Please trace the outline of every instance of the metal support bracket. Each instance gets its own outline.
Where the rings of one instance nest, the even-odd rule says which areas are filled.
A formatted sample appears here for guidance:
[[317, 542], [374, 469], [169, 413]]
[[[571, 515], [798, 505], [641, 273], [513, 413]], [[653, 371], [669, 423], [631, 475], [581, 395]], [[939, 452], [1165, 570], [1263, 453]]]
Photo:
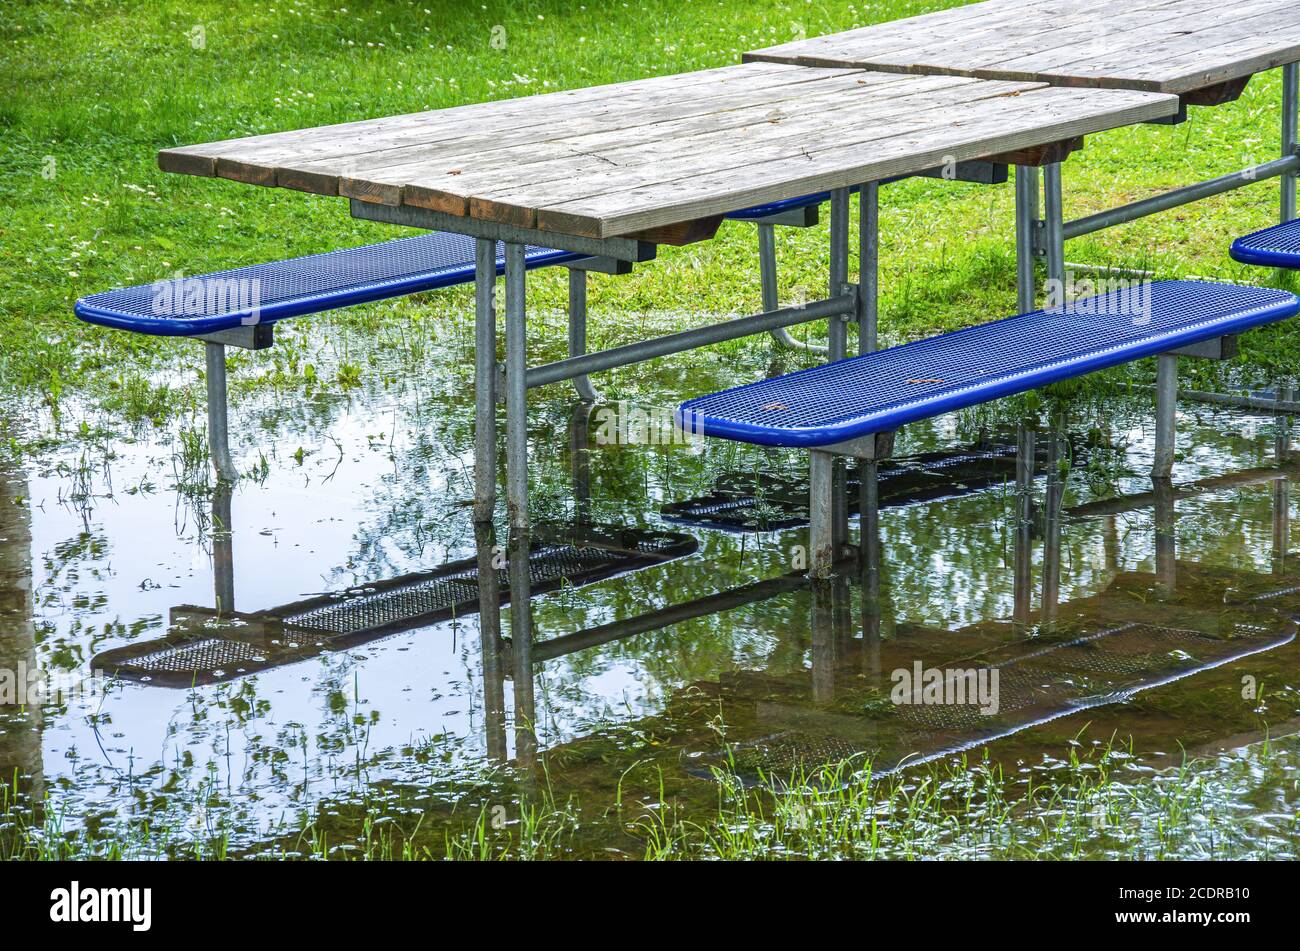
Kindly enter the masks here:
[[605, 256], [594, 256], [577, 260], [565, 265], [571, 270], [577, 270], [615, 275], [624, 275], [632, 273], [634, 266], [633, 262]]
[[819, 446], [815, 451], [833, 455], [853, 458], [862, 461], [873, 461], [877, 458], [876, 447], [876, 434], [872, 433], [839, 443]]
[[206, 334], [195, 335], [192, 339], [250, 350], [261, 350], [271, 347], [274, 342], [274, 328], [272, 324], [252, 324]]
[[802, 207], [789, 210], [760, 218], [751, 219], [755, 224], [764, 225], [777, 225], [803, 228], [816, 226], [820, 219], [820, 205], [808, 205]]
[[349, 204], [352, 217], [430, 230], [443, 231], [510, 243], [557, 249], [597, 257], [609, 257], [632, 262], [644, 262], [655, 258], [657, 249], [654, 243], [624, 237], [592, 238], [527, 228], [405, 205], [391, 206], [352, 199]]
[[1238, 335], [1226, 335], [1184, 346], [1169, 352], [1173, 355], [1215, 360], [1225, 360], [1234, 358], [1238, 351]]

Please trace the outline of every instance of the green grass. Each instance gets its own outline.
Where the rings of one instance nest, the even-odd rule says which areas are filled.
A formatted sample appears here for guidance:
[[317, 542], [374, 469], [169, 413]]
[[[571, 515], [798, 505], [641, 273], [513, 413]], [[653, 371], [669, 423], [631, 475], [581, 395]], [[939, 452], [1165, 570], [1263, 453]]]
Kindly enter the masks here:
[[[67, 393], [90, 393], [131, 421], [154, 420], [193, 404], [181, 384], [160, 386], [146, 375], [160, 368], [198, 369], [197, 348], [80, 325], [70, 313], [76, 297], [111, 287], [390, 238], [397, 229], [351, 219], [342, 200], [161, 173], [154, 162], [159, 148], [734, 63], [744, 49], [955, 5], [951, 0], [891, 0], [869, 5], [733, 0], [599, 4], [533, 0], [471, 4], [440, 2], [209, 2], [89, 0], [78, 4], [28, 1], [8, 3], [0, 16], [0, 260], [7, 278], [0, 300], [0, 393], [58, 406]], [[1011, 190], [919, 180], [888, 186], [883, 197], [883, 326], [888, 340], [910, 338], [1001, 316], [1013, 307]], [[1094, 137], [1067, 165], [1067, 214], [1079, 215], [1277, 154], [1279, 77], [1257, 76], [1238, 103], [1215, 109], [1193, 109], [1185, 126], [1126, 129]], [[1275, 220], [1278, 186], [1274, 181], [1070, 244], [1073, 261], [1140, 266], [1171, 276], [1198, 275], [1268, 283], [1277, 275], [1233, 264], [1225, 252], [1230, 238]], [[756, 309], [757, 277], [752, 226], [728, 223], [717, 241], [662, 253], [662, 263], [620, 280], [597, 280], [592, 297], [595, 343], [618, 343], [632, 332], [625, 314], [653, 309], [697, 314]], [[824, 281], [824, 230], [783, 232], [780, 245], [783, 296], [817, 295]], [[468, 288], [347, 311], [341, 320], [390, 326], [462, 313], [471, 301]], [[1245, 376], [1262, 382], [1293, 372], [1300, 331], [1276, 327], [1250, 335], [1239, 361]], [[324, 382], [302, 372], [261, 375], [280, 386], [347, 388], [352, 378], [347, 367]], [[561, 305], [563, 275], [547, 274], [532, 282], [538, 307]], [[1223, 382], [1212, 367], [1191, 369], [1205, 386]], [[728, 347], [769, 347], [759, 338]]]
[[491, 803], [451, 814], [399, 808], [392, 797], [327, 804], [333, 821], [307, 820], [273, 829], [259, 842], [232, 849], [235, 820], [217, 809], [222, 799], [214, 789], [194, 789], [192, 804], [173, 819], [143, 813], [75, 827], [52, 796], [36, 818], [0, 783], [0, 859], [211, 859], [244, 858], [376, 860], [521, 860], [618, 857], [650, 860], [915, 859], [1294, 859], [1300, 846], [1300, 820], [1293, 807], [1294, 788], [1268, 819], [1242, 820], [1239, 803], [1261, 795], [1262, 780], [1294, 769], [1296, 749], [1258, 744], [1238, 759], [1190, 760], [1161, 772], [1132, 769], [1132, 753], [1122, 745], [1075, 740], [1061, 758], [1049, 757], [1011, 772], [993, 760], [958, 758], [876, 778], [861, 759], [750, 787], [727, 771], [717, 771], [715, 807], [688, 815], [651, 775], [639, 796], [623, 790], [598, 810], [585, 812], [573, 799], [560, 801], [544, 781], [506, 806]]

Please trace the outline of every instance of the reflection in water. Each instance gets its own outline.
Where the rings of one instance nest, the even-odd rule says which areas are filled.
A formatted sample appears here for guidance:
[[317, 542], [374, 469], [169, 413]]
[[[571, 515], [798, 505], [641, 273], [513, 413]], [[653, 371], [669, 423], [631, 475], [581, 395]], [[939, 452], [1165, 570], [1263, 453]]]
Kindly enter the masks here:
[[[636, 530], [600, 525], [538, 526], [531, 542], [527, 536], [513, 542], [508, 555], [489, 544], [485, 562], [482, 544], [476, 557], [450, 562], [432, 571], [419, 571], [252, 612], [236, 612], [230, 485], [221, 481], [213, 491], [213, 534], [214, 609], [186, 604], [172, 609], [168, 635], [105, 651], [91, 660], [91, 668], [122, 678], [160, 686], [184, 688], [214, 684], [306, 660], [323, 653], [353, 649], [390, 636], [473, 614], [491, 599], [487, 630], [499, 629], [501, 595], [514, 590], [513, 583], [504, 585], [499, 575], [515, 575], [517, 566], [533, 595], [566, 586], [579, 586], [688, 555], [697, 548], [694, 539], [677, 533]], [[529, 628], [526, 609], [515, 619], [522, 632]]]
[[[1179, 598], [1174, 522], [1174, 489], [1169, 480], [1156, 480], [1153, 493], [1155, 573], [1120, 572], [1103, 591], [1060, 603], [1065, 484], [1069, 471], [1064, 417], [1056, 416], [1046, 436], [1049, 449], [1043, 520], [1042, 621], [1031, 638], [1024, 638], [1033, 565], [1032, 428], [1023, 429], [1014, 559], [1018, 583], [1011, 627], [994, 617], [955, 629], [901, 629], [887, 621], [880, 583], [887, 552], [882, 549], [875, 463], [859, 464], [861, 531], [855, 558], [827, 580], [788, 578], [766, 591], [758, 585], [707, 597], [640, 619], [536, 643], [513, 639], [516, 721], [536, 722], [532, 682], [541, 661], [652, 630], [654, 622], [670, 623], [807, 588], [808, 617], [807, 664], [724, 674], [716, 690], [726, 731], [722, 750], [688, 750], [689, 773], [737, 770], [745, 780], [783, 780], [840, 758], [871, 762], [875, 774], [950, 754], [1084, 710], [1126, 702], [1139, 693], [1292, 642], [1296, 626], [1289, 615], [1252, 597], [1225, 609], [1222, 590], [1208, 596], [1203, 583]], [[531, 768], [538, 754], [535, 731], [518, 732], [518, 763]], [[529, 603], [528, 577], [512, 575], [512, 604]], [[854, 631], [853, 585], [859, 586], [860, 623]], [[803, 640], [797, 629], [776, 634], [782, 640]]]
[[[419, 393], [364, 391], [328, 410], [270, 399], [252, 434], [268, 458], [266, 479], [245, 479], [224, 497], [190, 487], [172, 493], [165, 447], [123, 444], [113, 465], [116, 491], [59, 468], [66, 458], [28, 467], [34, 515], [29, 553], [6, 524], [5, 564], [36, 565], [36, 618], [3, 646], [62, 669], [87, 670], [93, 657], [197, 633], [250, 644], [254, 619], [282, 618], [286, 604], [340, 611], [438, 566], [456, 565], [474, 579], [450, 618], [416, 614], [410, 630], [350, 642], [317, 634], [287, 662], [180, 693], [125, 682], [113, 690], [94, 721], [82, 710], [44, 709], [43, 731], [28, 748], [57, 782], [69, 816], [126, 815], [141, 797], [188, 820], [206, 788], [252, 819], [231, 847], [257, 850], [261, 827], [283, 816], [330, 816], [332, 841], [352, 839], [368, 810], [401, 819], [415, 808], [438, 837], [440, 815], [460, 821], [482, 802], [511, 801], [524, 776], [544, 776], [558, 801], [574, 796], [602, 817], [620, 787], [656, 796], [660, 783], [685, 816], [708, 814], [718, 800], [711, 767], [781, 773], [845, 756], [873, 757], [879, 767], [1010, 733], [990, 749], [1005, 764], [1057, 755], [1088, 722], [1090, 736], [1133, 736], [1139, 756], [1209, 746], [1300, 716], [1296, 647], [1283, 645], [1298, 577], [1286, 558], [1292, 467], [1272, 467], [1277, 429], [1270, 419], [1184, 409], [1189, 451], [1164, 495], [1149, 480], [1148, 405], [1072, 406], [1070, 419], [1025, 431], [1037, 449], [1038, 473], [1001, 454], [997, 478], [974, 485], [934, 485], [938, 466], [913, 475], [944, 500], [880, 507], [885, 464], [856, 466], [859, 553], [827, 586], [810, 587], [794, 561], [803, 529], [738, 534], [686, 527], [699, 551], [577, 586], [506, 571], [512, 547], [540, 541], [496, 538], [470, 524], [465, 382], [435, 366]], [[538, 506], [553, 526], [636, 525], [658, 534], [660, 506], [709, 495], [725, 472], [802, 477], [802, 456], [714, 443], [706, 447], [588, 446], [588, 415], [539, 397], [533, 420]], [[922, 667], [1000, 671], [1000, 712], [893, 703], [894, 673]], [[940, 459], [1008, 430], [1007, 410], [939, 419], [899, 433], [899, 457]], [[1239, 681], [1246, 673], [1270, 685], [1265, 699], [1243, 702]], [[691, 381], [690, 389], [717, 388], [749, 370], [718, 364], [719, 380]], [[593, 833], [592, 849], [626, 844], [607, 826]], [[0, 747], [13, 760], [17, 734], [4, 727]], [[401, 808], [386, 798], [399, 788], [410, 794]]]
[[44, 776], [42, 746], [43, 715], [40, 704], [27, 704], [25, 676], [38, 670], [33, 612], [31, 522], [26, 479], [0, 467], [0, 784], [15, 784], [18, 795], [36, 805], [44, 798]]

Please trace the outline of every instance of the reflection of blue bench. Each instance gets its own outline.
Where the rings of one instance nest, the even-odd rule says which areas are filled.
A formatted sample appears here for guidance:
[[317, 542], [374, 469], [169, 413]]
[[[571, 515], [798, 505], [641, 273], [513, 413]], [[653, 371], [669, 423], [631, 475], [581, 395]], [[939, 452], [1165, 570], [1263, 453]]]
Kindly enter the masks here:
[[[1300, 309], [1300, 298], [1280, 290], [1186, 281], [1166, 281], [1078, 301], [1063, 308], [1025, 314], [692, 399], [678, 410], [684, 427], [693, 432], [762, 445], [812, 449], [811, 509], [812, 517], [811, 560], [815, 573], [824, 573], [835, 560], [836, 538], [842, 536], [832, 500], [833, 460], [836, 455], [874, 459], [874, 435], [916, 421], [1154, 355], [1167, 355], [1295, 315]], [[1157, 419], [1157, 458], [1172, 461], [1174, 387], [1160, 386]]]
[[1300, 269], [1300, 219], [1297, 219], [1259, 231], [1238, 239], [1231, 245], [1230, 252], [1234, 259], [1247, 264], [1290, 269]]

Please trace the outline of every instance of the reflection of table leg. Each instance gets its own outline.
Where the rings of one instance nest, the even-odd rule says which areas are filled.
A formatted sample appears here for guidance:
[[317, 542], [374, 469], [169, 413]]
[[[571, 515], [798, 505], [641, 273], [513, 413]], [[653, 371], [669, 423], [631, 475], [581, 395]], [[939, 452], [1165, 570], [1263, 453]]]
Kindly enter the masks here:
[[504, 761], [507, 755], [504, 690], [504, 662], [501, 633], [500, 589], [498, 567], [501, 553], [495, 543], [495, 534], [490, 522], [475, 524], [479, 593], [479, 618], [484, 694], [486, 748], [488, 756], [495, 761]]
[[1172, 597], [1176, 591], [1176, 522], [1175, 495], [1172, 483], [1169, 479], [1152, 478], [1155, 495], [1155, 555], [1157, 584], [1165, 597]]
[[215, 607], [220, 614], [227, 614], [235, 611], [235, 591], [233, 559], [232, 502], [233, 485], [229, 482], [219, 481], [213, 491], [211, 518], [211, 535], [213, 552], [214, 589]]
[[[1289, 553], [1289, 492], [1290, 482], [1289, 477], [1283, 476], [1273, 482], [1273, 572], [1282, 574], [1286, 569], [1286, 564]], [[1274, 417], [1276, 422], [1275, 451], [1276, 460], [1279, 465], [1286, 465], [1291, 460], [1291, 417], [1286, 414], [1278, 414]], [[1277, 391], [1278, 401], [1290, 401], [1295, 397], [1291, 387], [1278, 386]]]
[[1282, 477], [1275, 480], [1273, 486], [1273, 572], [1279, 574], [1284, 573], [1289, 552], [1289, 479]]
[[574, 497], [575, 524], [582, 525], [590, 523], [590, 424], [591, 404], [580, 401], [573, 409], [570, 421], [570, 456], [571, 478]]
[[496, 242], [481, 238], [476, 240], [475, 357], [475, 473], [474, 520], [481, 523], [492, 521], [495, 503], [496, 473], [496, 327], [495, 316]]
[[1059, 602], [1061, 563], [1062, 509], [1065, 486], [1065, 468], [1068, 464], [1068, 457], [1065, 451], [1064, 429], [1066, 422], [1063, 413], [1054, 416], [1049, 434], [1049, 447], [1044, 520], [1044, 545], [1041, 612], [1044, 622], [1055, 620]]
[[537, 742], [535, 727], [536, 715], [534, 694], [532, 653], [533, 637], [528, 533], [526, 529], [511, 533], [509, 545], [510, 627], [513, 666], [514, 718], [517, 758], [521, 765], [530, 765], [536, 756]]
[[814, 581], [812, 587], [811, 635], [812, 643], [811, 657], [812, 667], [812, 695], [814, 703], [827, 703], [833, 700], [835, 675], [838, 660], [839, 626], [837, 622], [840, 604], [844, 599], [844, 586], [842, 577], [831, 579]]
[[860, 497], [860, 578], [862, 590], [863, 668], [874, 684], [878, 683], [880, 675], [880, 653], [882, 633], [881, 578], [881, 554], [879, 512], [878, 465], [874, 460], [859, 463]]
[[1016, 495], [1013, 564], [1013, 591], [1014, 597], [1013, 620], [1020, 625], [1028, 625], [1031, 607], [1032, 563], [1033, 487], [1036, 434], [1031, 422], [1023, 421], [1019, 424], [1016, 464]]

